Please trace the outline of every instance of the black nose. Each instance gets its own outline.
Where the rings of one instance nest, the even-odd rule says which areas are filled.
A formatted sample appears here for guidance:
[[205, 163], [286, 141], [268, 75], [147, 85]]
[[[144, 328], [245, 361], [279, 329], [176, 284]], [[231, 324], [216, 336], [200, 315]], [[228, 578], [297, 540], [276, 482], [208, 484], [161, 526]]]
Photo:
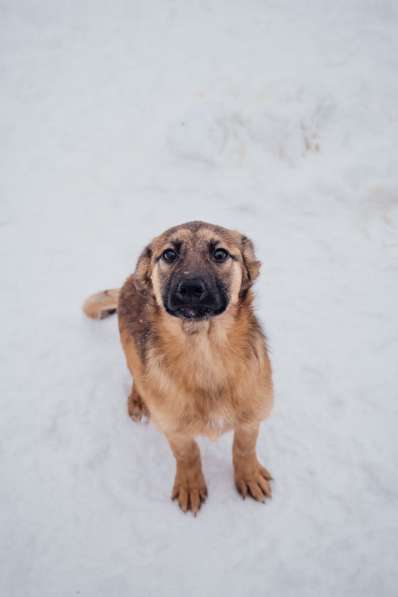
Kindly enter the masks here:
[[179, 282], [177, 286], [176, 293], [179, 300], [183, 303], [200, 302], [205, 297], [207, 292], [205, 284], [203, 280], [199, 278], [192, 278], [190, 279], [185, 279]]

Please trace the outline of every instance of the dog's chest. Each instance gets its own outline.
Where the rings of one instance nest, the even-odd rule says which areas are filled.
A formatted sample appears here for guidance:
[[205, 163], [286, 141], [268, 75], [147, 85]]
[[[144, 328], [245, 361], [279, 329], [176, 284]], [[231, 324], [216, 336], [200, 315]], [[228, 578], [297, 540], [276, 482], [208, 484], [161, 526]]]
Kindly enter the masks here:
[[205, 435], [211, 439], [216, 439], [223, 433], [233, 427], [235, 416], [235, 391], [238, 391], [238, 382], [234, 378], [236, 373], [230, 365], [227, 347], [223, 350], [216, 346], [212, 345], [205, 339], [197, 338], [196, 342], [192, 344], [191, 355], [184, 358], [180, 364], [182, 374], [181, 379], [184, 390], [184, 410], [197, 429], [200, 434]]
[[198, 335], [190, 344], [186, 351], [180, 354], [178, 361], [179, 368], [184, 378], [188, 384], [210, 393], [218, 391], [231, 383], [234, 373], [230, 363], [227, 347], [223, 347], [213, 343], [205, 336]]
[[201, 434], [206, 436], [212, 440], [216, 440], [222, 434], [232, 429], [234, 425], [233, 417], [214, 414], [209, 413], [211, 414], [207, 419], [202, 422], [202, 428], [200, 432]]
[[190, 339], [183, 348], [169, 344], [169, 351], [166, 356], [164, 352], [154, 353], [147, 379], [151, 386], [149, 406], [161, 429], [207, 436], [213, 440], [234, 427], [244, 406], [244, 397], [250, 382], [256, 376], [251, 361], [240, 347], [215, 342], [203, 335], [198, 334]]

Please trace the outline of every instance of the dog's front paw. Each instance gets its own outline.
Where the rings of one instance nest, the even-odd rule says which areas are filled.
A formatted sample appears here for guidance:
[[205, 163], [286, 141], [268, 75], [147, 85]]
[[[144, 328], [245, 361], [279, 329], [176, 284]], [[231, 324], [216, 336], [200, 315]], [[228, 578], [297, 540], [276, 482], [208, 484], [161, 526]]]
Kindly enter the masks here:
[[257, 461], [254, 466], [238, 468], [238, 466], [235, 471], [235, 480], [236, 488], [244, 499], [248, 495], [258, 501], [265, 502], [266, 498], [272, 498], [272, 492], [271, 483], [272, 477], [268, 470], [259, 463]]
[[177, 499], [179, 506], [183, 512], [192, 511], [195, 516], [206, 499], [208, 494], [207, 487], [203, 477], [195, 482], [191, 482], [179, 479], [177, 474], [171, 496], [173, 500]]

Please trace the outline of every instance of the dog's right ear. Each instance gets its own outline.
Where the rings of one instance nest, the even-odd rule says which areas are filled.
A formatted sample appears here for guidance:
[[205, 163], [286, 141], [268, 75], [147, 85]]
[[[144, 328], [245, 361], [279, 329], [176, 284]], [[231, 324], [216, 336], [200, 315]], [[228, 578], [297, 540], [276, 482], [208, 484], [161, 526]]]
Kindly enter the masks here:
[[152, 250], [149, 244], [142, 252], [137, 262], [137, 263], [134, 275], [136, 286], [142, 289], [150, 287], [152, 283], [151, 280], [151, 274], [152, 266], [151, 268]]

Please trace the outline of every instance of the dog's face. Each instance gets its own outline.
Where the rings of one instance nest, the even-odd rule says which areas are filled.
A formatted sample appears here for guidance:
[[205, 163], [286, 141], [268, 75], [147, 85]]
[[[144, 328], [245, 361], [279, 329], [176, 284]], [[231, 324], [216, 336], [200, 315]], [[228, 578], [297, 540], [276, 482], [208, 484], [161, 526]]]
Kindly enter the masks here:
[[191, 222], [169, 229], [158, 237], [145, 249], [138, 262], [135, 275], [139, 283], [147, 287], [151, 285], [158, 305], [170, 315], [185, 320], [198, 321], [219, 315], [228, 309], [229, 305], [236, 304], [243, 299], [258, 274], [260, 264], [256, 259], [251, 241], [237, 232], [202, 222]]

